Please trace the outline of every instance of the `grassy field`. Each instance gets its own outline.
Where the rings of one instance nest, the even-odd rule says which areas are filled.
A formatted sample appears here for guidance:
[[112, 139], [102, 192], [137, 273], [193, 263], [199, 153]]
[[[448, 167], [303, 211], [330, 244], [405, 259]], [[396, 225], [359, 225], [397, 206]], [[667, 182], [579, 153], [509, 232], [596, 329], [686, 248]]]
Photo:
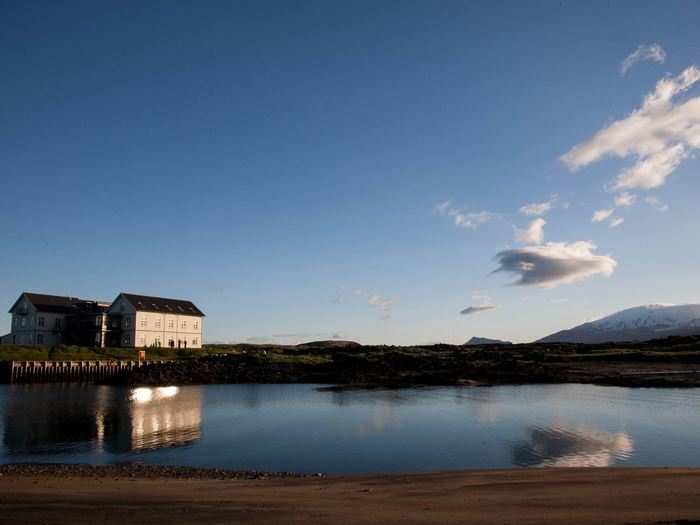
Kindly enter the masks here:
[[[2, 345], [0, 349], [0, 361], [47, 360], [54, 360], [58, 361], [69, 360], [138, 360], [138, 353], [135, 349], [123, 348], [94, 348], [64, 345], [54, 346], [34, 346]], [[186, 350], [181, 349], [155, 348], [146, 350], [146, 359], [151, 360], [165, 360], [184, 359], [209, 355], [213, 353], [223, 353], [227, 351], [207, 348], [199, 350], [190, 349]]]

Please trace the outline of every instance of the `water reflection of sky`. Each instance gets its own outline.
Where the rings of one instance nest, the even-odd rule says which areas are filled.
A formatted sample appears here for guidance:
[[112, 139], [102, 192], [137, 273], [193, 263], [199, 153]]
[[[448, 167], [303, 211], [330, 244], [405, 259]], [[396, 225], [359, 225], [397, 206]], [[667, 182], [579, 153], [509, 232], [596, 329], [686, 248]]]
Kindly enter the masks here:
[[224, 385], [125, 389], [84, 385], [9, 385], [0, 387], [3, 461], [64, 461], [100, 463], [130, 461], [246, 469], [341, 473], [426, 471], [431, 470], [547, 466], [674, 465], [700, 466], [700, 448], [694, 439], [700, 429], [699, 391], [608, 388], [583, 385], [538, 385], [484, 388], [434, 388], [358, 391], [320, 391], [312, 385]]

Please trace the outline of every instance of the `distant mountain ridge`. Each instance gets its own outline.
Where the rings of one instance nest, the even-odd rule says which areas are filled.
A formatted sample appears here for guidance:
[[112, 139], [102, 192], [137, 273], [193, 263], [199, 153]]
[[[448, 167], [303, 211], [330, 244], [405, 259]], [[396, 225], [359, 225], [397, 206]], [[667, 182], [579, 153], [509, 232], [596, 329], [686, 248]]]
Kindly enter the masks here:
[[469, 346], [484, 345], [511, 345], [513, 342], [487, 338], [479, 337], [472, 337], [464, 344]]
[[674, 336], [681, 336], [700, 335], [700, 304], [672, 305], [650, 304], [626, 309], [592, 322], [585, 323], [570, 329], [560, 331], [545, 337], [537, 341], [546, 343], [559, 342], [591, 344], [608, 342], [643, 341]]

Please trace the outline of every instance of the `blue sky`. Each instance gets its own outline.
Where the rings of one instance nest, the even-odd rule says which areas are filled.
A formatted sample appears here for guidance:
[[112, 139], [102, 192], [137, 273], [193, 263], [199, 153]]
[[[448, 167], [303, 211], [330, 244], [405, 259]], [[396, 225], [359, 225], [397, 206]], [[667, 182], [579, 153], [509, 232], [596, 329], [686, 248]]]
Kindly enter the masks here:
[[[528, 341], [625, 307], [654, 302], [700, 302], [697, 280], [700, 252], [697, 238], [699, 179], [695, 124], [700, 121], [692, 103], [700, 94], [692, 66], [700, 63], [698, 3], [452, 2], [209, 2], [1, 2], [0, 173], [2, 177], [0, 299], [9, 307], [22, 290], [110, 299], [122, 291], [193, 299], [207, 314], [206, 340], [297, 342], [336, 336], [368, 343], [404, 344], [442, 341], [460, 343], [473, 335]], [[518, 212], [526, 204], [552, 202], [541, 237], [518, 242], [513, 228], [524, 229], [538, 217]], [[632, 206], [617, 206], [609, 219], [592, 223], [593, 212], [610, 209], [620, 195], [632, 195]], [[548, 274], [516, 287], [508, 283], [549, 270], [553, 256], [564, 278], [556, 281]], [[673, 98], [643, 107], [646, 95], [670, 91]], [[623, 75], [622, 62], [640, 48], [636, 60]], [[470, 315], [459, 314], [469, 307], [496, 306]], [[500, 264], [515, 272], [492, 273]], [[636, 109], [640, 122], [625, 121]], [[7, 315], [0, 331], [10, 331]]]

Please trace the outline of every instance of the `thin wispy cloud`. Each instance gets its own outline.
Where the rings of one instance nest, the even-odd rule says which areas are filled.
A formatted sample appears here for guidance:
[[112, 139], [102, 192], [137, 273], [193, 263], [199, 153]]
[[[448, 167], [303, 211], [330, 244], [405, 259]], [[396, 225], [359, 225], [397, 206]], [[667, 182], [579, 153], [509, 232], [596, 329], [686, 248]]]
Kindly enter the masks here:
[[492, 301], [490, 296], [480, 291], [477, 290], [472, 293], [472, 300], [476, 304], [473, 304], [460, 311], [460, 315], [470, 315], [495, 309], [497, 306]]
[[544, 236], [544, 226], [546, 225], [546, 221], [540, 217], [530, 222], [526, 229], [521, 229], [515, 228], [516, 240], [521, 243], [529, 245], [538, 244], [542, 243]]
[[621, 207], [629, 207], [635, 204], [636, 200], [636, 196], [632, 194], [627, 192], [623, 192], [615, 197], [614, 201], [616, 206]]
[[657, 42], [652, 44], [642, 44], [632, 53], [624, 59], [621, 65], [621, 74], [624, 76], [632, 67], [641, 62], [646, 61], [650, 61], [658, 63], [664, 63], [667, 55], [664, 49]]
[[634, 189], [650, 189], [662, 186], [678, 166], [695, 150], [700, 149], [700, 95], [682, 102], [673, 100], [687, 91], [700, 80], [700, 69], [693, 64], [675, 77], [665, 77], [658, 81], [654, 91], [646, 96], [641, 106], [625, 118], [614, 122], [599, 131], [588, 140], [574, 147], [561, 157], [561, 161], [573, 171], [610, 156], [622, 158], [632, 157], [635, 163], [619, 172], [612, 185], [614, 191]]
[[614, 228], [618, 227], [624, 223], [625, 219], [619, 217], [615, 217], [610, 220], [608, 224], [610, 228]]
[[391, 316], [393, 305], [397, 302], [397, 298], [385, 296], [380, 294], [374, 293], [364, 289], [357, 288], [352, 292], [354, 296], [363, 298], [368, 306], [374, 309], [379, 314], [381, 319], [389, 319]]
[[494, 305], [477, 305], [475, 306], [470, 306], [460, 311], [460, 315], [472, 315], [478, 313], [495, 309], [498, 306]]
[[553, 206], [557, 199], [557, 196], [553, 196], [550, 200], [543, 202], [530, 203], [522, 206], [519, 210], [520, 213], [531, 216], [542, 216], [546, 214], [552, 210]]
[[661, 202], [657, 197], [653, 196], [649, 196], [645, 198], [645, 202], [651, 206], [658, 211], [664, 212], [668, 211], [669, 207], [667, 204]]
[[603, 222], [609, 218], [615, 212], [614, 208], [609, 209], [603, 209], [595, 211], [592, 217], [591, 221], [595, 223]]
[[503, 272], [516, 275], [517, 279], [511, 284], [518, 286], [535, 286], [547, 288], [551, 288], [566, 284], [571, 284], [596, 275], [610, 276], [615, 270], [617, 263], [611, 256], [595, 255], [596, 247], [593, 243], [584, 241], [569, 243], [548, 243], [536, 246], [529, 246], [522, 248], [505, 250], [495, 255], [499, 266], [493, 273]]
[[471, 229], [475, 229], [494, 218], [495, 214], [487, 211], [473, 212], [464, 211], [454, 206], [451, 201], [445, 201], [435, 207], [436, 212], [442, 216], [448, 217], [453, 220], [454, 225], [460, 228]]

